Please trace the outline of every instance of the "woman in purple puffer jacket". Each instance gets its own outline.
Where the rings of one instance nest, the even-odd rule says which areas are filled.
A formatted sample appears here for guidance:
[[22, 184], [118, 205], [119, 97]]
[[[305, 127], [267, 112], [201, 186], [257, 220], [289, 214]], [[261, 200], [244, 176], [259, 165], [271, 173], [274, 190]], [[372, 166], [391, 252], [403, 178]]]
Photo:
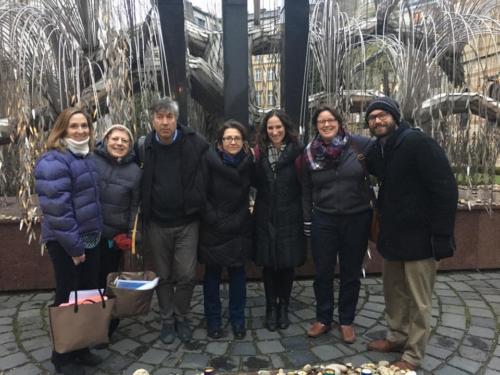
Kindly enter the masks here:
[[[93, 144], [93, 133], [92, 122], [86, 113], [76, 108], [67, 108], [58, 116], [49, 136], [47, 144], [48, 151], [37, 161], [35, 168], [35, 188], [42, 212], [42, 242], [46, 244], [54, 269], [56, 288], [54, 306], [67, 302], [77, 279], [79, 289], [94, 289], [98, 287], [99, 255], [97, 248], [102, 230], [101, 210], [99, 200], [98, 176], [94, 162], [88, 155]], [[85, 348], [80, 350], [64, 354], [53, 352], [52, 361], [58, 373], [77, 375], [83, 375], [85, 371], [82, 365], [93, 366], [101, 363], [102, 359]]]

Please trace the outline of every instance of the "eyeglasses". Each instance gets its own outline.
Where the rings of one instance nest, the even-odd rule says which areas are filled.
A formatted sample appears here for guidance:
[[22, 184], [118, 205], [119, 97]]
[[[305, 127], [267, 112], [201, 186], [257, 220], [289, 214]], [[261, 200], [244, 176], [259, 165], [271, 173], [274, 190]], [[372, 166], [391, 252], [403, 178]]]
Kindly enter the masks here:
[[368, 122], [374, 123], [372, 122], [375, 122], [378, 118], [378, 120], [383, 121], [387, 119], [389, 115], [390, 114], [384, 111], [383, 111], [376, 114], [370, 115], [367, 118]]
[[328, 123], [333, 123], [338, 122], [338, 120], [334, 118], [330, 118], [330, 119], [319, 120], [318, 119], [317, 124], [322, 125], [324, 125]]
[[228, 137], [223, 137], [222, 139], [224, 142], [231, 143], [233, 142], [238, 143], [242, 141], [242, 137], [238, 136], [226, 136]]

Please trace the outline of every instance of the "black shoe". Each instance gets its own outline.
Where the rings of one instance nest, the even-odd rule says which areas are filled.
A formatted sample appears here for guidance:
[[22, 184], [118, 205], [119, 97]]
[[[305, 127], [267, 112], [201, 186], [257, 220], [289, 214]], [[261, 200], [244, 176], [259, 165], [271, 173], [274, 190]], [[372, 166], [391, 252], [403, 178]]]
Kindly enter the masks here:
[[278, 320], [277, 326], [278, 324], [279, 329], [283, 329], [283, 330], [288, 328], [290, 324], [290, 321], [288, 315], [288, 303], [280, 303], [279, 307]]
[[187, 319], [183, 319], [185, 320], [178, 320], [177, 319], [175, 328], [178, 336], [180, 340], [184, 343], [190, 342], [192, 338], [192, 331], [189, 325], [189, 323]]
[[109, 346], [109, 344], [107, 343], [100, 343], [102, 344], [98, 344], [94, 346], [93, 345], [93, 349], [98, 350], [103, 350], [108, 348]]
[[275, 331], [277, 328], [278, 314], [277, 316], [278, 310], [277, 305], [275, 302], [274, 304], [270, 304], [266, 306], [266, 311], [265, 324], [266, 328], [270, 331]]
[[57, 366], [55, 364], [55, 368], [57, 373], [61, 373], [64, 375], [85, 375], [85, 370], [81, 365], [74, 363], [66, 363], [68, 364]]
[[233, 331], [234, 338], [240, 340], [246, 337], [246, 330], [244, 326], [234, 326], [232, 327]]
[[219, 327], [210, 327], [208, 328], [207, 329], [207, 336], [213, 339], [218, 339], [222, 338], [223, 333], [221, 328]]
[[173, 343], [175, 340], [176, 334], [175, 336], [175, 331], [174, 324], [170, 323], [165, 323], [165, 322], [162, 324], [162, 328], [160, 334], [160, 339], [163, 343], [168, 345]]
[[81, 365], [93, 367], [98, 365], [102, 363], [103, 359], [99, 356], [90, 352], [91, 351], [87, 350], [75, 354], [74, 358], [74, 362]]

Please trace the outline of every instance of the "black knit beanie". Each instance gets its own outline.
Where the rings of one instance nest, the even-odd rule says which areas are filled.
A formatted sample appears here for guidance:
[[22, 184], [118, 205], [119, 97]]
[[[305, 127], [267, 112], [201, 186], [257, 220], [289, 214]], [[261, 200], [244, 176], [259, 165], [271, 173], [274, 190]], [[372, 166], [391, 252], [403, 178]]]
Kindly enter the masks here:
[[371, 111], [376, 109], [383, 110], [391, 114], [398, 125], [400, 124], [401, 114], [399, 105], [396, 101], [389, 97], [379, 97], [370, 101], [366, 109], [365, 121], [368, 123], [368, 117]]

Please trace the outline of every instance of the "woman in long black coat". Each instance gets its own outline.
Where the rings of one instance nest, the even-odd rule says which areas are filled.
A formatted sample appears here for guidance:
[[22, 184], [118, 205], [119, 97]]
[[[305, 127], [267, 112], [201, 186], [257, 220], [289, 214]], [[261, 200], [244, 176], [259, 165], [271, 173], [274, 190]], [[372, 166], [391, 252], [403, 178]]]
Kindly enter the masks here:
[[301, 171], [301, 155], [303, 147], [298, 141], [290, 120], [286, 113], [280, 110], [272, 110], [264, 117], [258, 136], [258, 144], [254, 151], [256, 158], [256, 183], [257, 193], [255, 207], [256, 229], [256, 264], [263, 267], [263, 277], [266, 299], [266, 327], [273, 332], [277, 328], [285, 329], [289, 326], [288, 311], [289, 302], [295, 274], [294, 268], [303, 264], [306, 258], [305, 237], [302, 230], [303, 224], [300, 175]]
[[204, 288], [204, 305], [207, 324], [207, 335], [212, 338], [222, 338], [221, 305], [219, 291], [221, 274], [223, 267], [227, 268], [229, 279], [229, 318], [235, 338], [240, 339], [246, 335], [244, 310], [246, 302], [246, 287], [245, 264], [252, 248], [252, 230], [251, 215], [249, 209], [249, 195], [254, 166], [253, 157], [246, 143], [246, 128], [237, 121], [229, 120], [219, 129], [216, 143], [207, 153], [206, 160], [208, 179], [206, 210], [201, 223], [199, 246], [199, 262], [205, 265]]

